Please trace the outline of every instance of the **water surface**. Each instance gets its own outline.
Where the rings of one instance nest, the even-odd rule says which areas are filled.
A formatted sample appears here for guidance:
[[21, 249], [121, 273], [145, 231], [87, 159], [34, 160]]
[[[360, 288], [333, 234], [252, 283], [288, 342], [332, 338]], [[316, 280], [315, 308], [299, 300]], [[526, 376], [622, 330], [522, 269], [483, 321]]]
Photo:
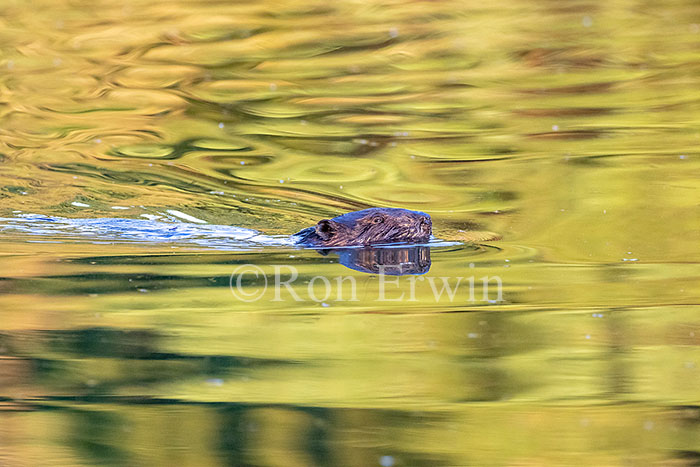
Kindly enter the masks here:
[[[5, 0], [0, 8], [0, 308], [0, 465], [238, 465], [242, 466], [695, 465], [700, 458], [700, 280], [700, 5], [690, 0], [655, 4], [631, 1], [522, 2], [404, 1], [271, 2]], [[440, 239], [471, 229], [499, 232], [504, 240], [483, 245], [445, 244], [430, 248], [430, 271], [420, 276], [402, 276], [381, 301], [379, 277], [342, 266], [337, 255], [249, 241], [247, 228], [272, 236], [293, 233], [323, 218], [372, 206], [401, 207], [429, 212]], [[121, 238], [58, 234], [55, 228], [12, 229], [28, 215], [68, 218], [81, 225], [112, 218], [168, 223], [198, 241], [160, 237], [160, 228]], [[300, 301], [285, 290], [280, 299], [240, 300], [230, 290], [232, 272], [252, 264], [271, 277], [281, 265]], [[475, 280], [475, 295], [436, 296], [432, 287], [443, 279]], [[355, 279], [356, 301], [326, 294], [318, 277]], [[481, 295], [481, 277], [501, 279], [503, 297]], [[241, 290], [254, 293], [262, 279], [247, 275]]]

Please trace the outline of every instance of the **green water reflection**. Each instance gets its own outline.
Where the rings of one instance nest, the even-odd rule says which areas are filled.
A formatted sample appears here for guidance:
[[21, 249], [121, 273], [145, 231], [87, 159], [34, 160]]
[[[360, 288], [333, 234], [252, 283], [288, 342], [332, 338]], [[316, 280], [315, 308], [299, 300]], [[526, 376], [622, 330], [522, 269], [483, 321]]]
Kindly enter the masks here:
[[[0, 10], [0, 218], [29, 213], [82, 218], [160, 216], [173, 209], [212, 223], [253, 228], [269, 234], [287, 234], [347, 211], [374, 206], [401, 207], [429, 212], [439, 238], [455, 239], [471, 228], [499, 232], [504, 240], [484, 245], [442, 245], [429, 250], [429, 271], [415, 279], [414, 300], [390, 300], [412, 291], [404, 276], [381, 301], [378, 276], [346, 267], [337, 255], [274, 245], [234, 251], [149, 241], [113, 244], [0, 232], [0, 465], [237, 465], [241, 466], [696, 465], [700, 460], [700, 266], [700, 4], [692, 0], [654, 3], [627, 0], [555, 2], [394, 1], [272, 2], [4, 0]], [[230, 290], [232, 272], [249, 263], [271, 276], [279, 265], [295, 268], [298, 278], [279, 300], [239, 301]], [[325, 294], [316, 276], [353, 278], [356, 301]], [[444, 278], [476, 281], [476, 295], [436, 296], [432, 287]], [[499, 277], [504, 300], [478, 289], [482, 277]], [[261, 283], [248, 276], [241, 288], [252, 293]]]

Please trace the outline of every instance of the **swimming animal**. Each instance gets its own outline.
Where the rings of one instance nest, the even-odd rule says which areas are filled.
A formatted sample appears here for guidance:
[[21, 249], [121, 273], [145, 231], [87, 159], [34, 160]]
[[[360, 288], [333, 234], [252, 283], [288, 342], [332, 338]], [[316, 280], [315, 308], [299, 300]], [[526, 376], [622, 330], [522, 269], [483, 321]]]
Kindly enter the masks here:
[[371, 208], [362, 210], [351, 212], [329, 219], [320, 220], [315, 226], [306, 228], [293, 235], [294, 242], [299, 245], [315, 247], [337, 247], [362, 246], [397, 243], [426, 243], [430, 240], [432, 233], [432, 222], [430, 216], [423, 212], [397, 208]]

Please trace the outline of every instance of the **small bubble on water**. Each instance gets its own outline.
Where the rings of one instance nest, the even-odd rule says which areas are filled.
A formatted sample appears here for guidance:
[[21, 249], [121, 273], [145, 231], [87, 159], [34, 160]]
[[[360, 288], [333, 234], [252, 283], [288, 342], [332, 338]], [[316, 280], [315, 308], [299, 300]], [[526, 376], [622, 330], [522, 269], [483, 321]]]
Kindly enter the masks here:
[[389, 455], [385, 455], [380, 457], [379, 462], [382, 467], [392, 467], [395, 463], [394, 457]]
[[329, 303], [323, 302], [321, 304], [322, 307], [328, 307], [331, 305], [327, 304]]
[[222, 379], [216, 378], [212, 378], [214, 379], [209, 379], [205, 382], [210, 385], [219, 387], [223, 385], [224, 383]]
[[95, 139], [95, 143], [100, 144], [98, 143], [102, 143], [102, 140], [100, 138], [96, 138], [98, 139]]
[[481, 336], [477, 333], [468, 333], [467, 337], [471, 339], [475, 339], [480, 337]]
[[78, 207], [90, 207], [90, 205], [85, 203], [77, 202], [72, 202], [71, 205]]
[[218, 123], [218, 127], [221, 129], [225, 128], [224, 127], [224, 123], [223, 122], [219, 122], [221, 123]]
[[687, 155], [681, 155], [680, 154], [679, 159], [683, 160], [687, 159]]
[[269, 88], [272, 91], [276, 91], [277, 89], [277, 85], [274, 83], [270, 83]]
[[607, 211], [605, 208], [603, 211], [603, 214], [606, 214], [607, 212]]
[[395, 38], [399, 35], [399, 31], [398, 28], [394, 27], [392, 27], [389, 31], [389, 35], [391, 38]]
[[559, 131], [559, 126], [557, 125], [553, 125], [552, 128], [552, 130], [556, 132]]
[[584, 27], [588, 27], [592, 26], [593, 22], [593, 20], [591, 16], [585, 15], [582, 20], [582, 24]]
[[279, 183], [283, 184], [285, 182], [283, 181], [285, 180], [281, 179], [280, 178]]
[[245, 165], [245, 161], [240, 161], [240, 165]]

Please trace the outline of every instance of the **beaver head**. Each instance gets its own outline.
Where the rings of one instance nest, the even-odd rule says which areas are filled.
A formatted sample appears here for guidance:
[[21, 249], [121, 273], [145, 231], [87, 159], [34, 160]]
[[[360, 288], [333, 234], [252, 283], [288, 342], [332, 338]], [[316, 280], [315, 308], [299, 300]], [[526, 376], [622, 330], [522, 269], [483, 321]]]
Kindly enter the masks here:
[[309, 227], [295, 234], [296, 243], [324, 247], [336, 247], [396, 243], [423, 243], [429, 241], [432, 231], [432, 225], [430, 216], [422, 212], [395, 208], [372, 208], [363, 210], [352, 212], [330, 219], [323, 219], [314, 227]]

